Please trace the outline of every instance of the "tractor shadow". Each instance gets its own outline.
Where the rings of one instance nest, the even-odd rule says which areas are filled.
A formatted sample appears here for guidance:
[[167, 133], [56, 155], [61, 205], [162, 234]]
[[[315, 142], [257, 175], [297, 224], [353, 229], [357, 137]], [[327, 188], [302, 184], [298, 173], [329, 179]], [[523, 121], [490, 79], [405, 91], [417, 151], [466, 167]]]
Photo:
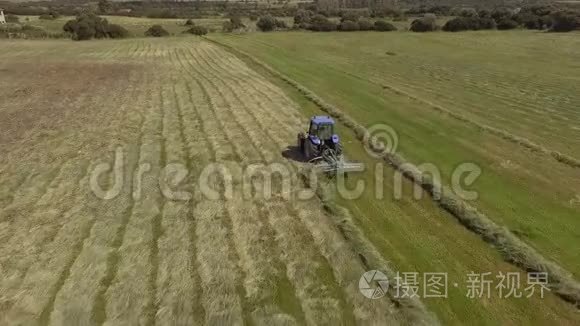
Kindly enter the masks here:
[[299, 147], [297, 146], [289, 146], [281, 153], [283, 157], [289, 160], [292, 160], [297, 162], [304, 163], [309, 162], [304, 157], [301, 152]]

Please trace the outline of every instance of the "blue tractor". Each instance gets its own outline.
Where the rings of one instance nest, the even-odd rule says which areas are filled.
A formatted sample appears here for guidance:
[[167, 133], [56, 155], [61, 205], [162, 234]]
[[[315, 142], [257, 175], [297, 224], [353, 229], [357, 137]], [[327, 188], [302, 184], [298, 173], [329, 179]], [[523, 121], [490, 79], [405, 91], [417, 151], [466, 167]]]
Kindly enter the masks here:
[[333, 154], [338, 156], [342, 154], [342, 150], [339, 137], [334, 131], [335, 123], [333, 119], [327, 116], [315, 116], [310, 119], [309, 129], [307, 133], [302, 133], [298, 134], [298, 146], [304, 158], [309, 161], [319, 159], [325, 154], [333, 153]]
[[310, 119], [309, 129], [307, 133], [302, 132], [298, 134], [298, 147], [305, 160], [315, 164], [321, 171], [329, 173], [335, 173], [353, 171], [362, 171], [362, 164], [356, 163], [345, 163], [339, 136], [335, 132], [335, 121], [331, 118], [327, 116], [315, 116]]

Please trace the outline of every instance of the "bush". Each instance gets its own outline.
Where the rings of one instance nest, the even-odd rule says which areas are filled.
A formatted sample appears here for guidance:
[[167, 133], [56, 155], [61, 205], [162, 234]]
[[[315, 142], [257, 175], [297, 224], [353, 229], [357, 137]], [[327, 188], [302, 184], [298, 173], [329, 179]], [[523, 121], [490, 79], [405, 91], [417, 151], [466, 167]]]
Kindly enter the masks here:
[[513, 12], [505, 8], [498, 8], [500, 9], [495, 9], [491, 12], [491, 16], [495, 21], [499, 23], [500, 21], [508, 19], [512, 19], [513, 14], [511, 13]]
[[552, 22], [551, 31], [558, 32], [568, 32], [574, 30], [580, 26], [580, 19], [576, 16], [570, 13], [556, 12], [558, 13], [553, 14], [552, 18]]
[[226, 33], [230, 33], [234, 31], [234, 28], [231, 22], [229, 21], [225, 21], [222, 25], [222, 32]]
[[153, 25], [145, 32], [145, 36], [152, 37], [165, 37], [170, 35], [168, 31], [167, 31], [160, 25]]
[[187, 19], [184, 24], [186, 26], [194, 26], [195, 24], [193, 20], [191, 19]]
[[194, 26], [184, 32], [185, 33], [189, 33], [195, 35], [202, 36], [207, 34], [208, 33], [208, 29], [206, 27], [202, 26]]
[[322, 15], [315, 15], [311, 20], [311, 24], [309, 25], [309, 29], [315, 31], [334, 31], [337, 29], [337, 25], [324, 16]]
[[374, 30], [379, 31], [386, 31], [384, 32], [392, 31], [396, 31], [397, 29], [395, 26], [385, 21], [381, 20], [377, 20], [374, 24]]
[[121, 26], [116, 24], [108, 24], [107, 32], [107, 36], [110, 38], [116, 39], [121, 38], [125, 38], [129, 36], [129, 34], [128, 30], [127, 30]]
[[94, 38], [100, 39], [101, 38], [123, 38], [128, 36], [128, 31], [124, 28], [118, 25], [113, 24], [109, 24], [107, 20], [93, 14], [79, 15], [75, 20], [69, 20], [63, 27], [64, 31], [71, 34], [74, 40], [88, 40]]
[[514, 16], [514, 20], [516, 20], [519, 24], [523, 26], [527, 29], [539, 29], [537, 30], [543, 29], [544, 25], [542, 20], [541, 17], [535, 15], [531, 13], [521, 13], [519, 14]]
[[428, 32], [437, 30], [438, 27], [436, 23], [436, 16], [432, 14], [427, 14], [423, 17], [415, 20], [411, 23], [410, 30], [414, 32]]
[[339, 24], [338, 29], [340, 31], [357, 31], [359, 30], [359, 26], [357, 22], [348, 20], [347, 21], [343, 21], [343, 22]]
[[471, 30], [495, 29], [496, 25], [495, 21], [491, 18], [467, 17], [458, 17], [448, 21], [442, 28], [444, 31], [453, 32]]
[[234, 30], [237, 29], [245, 28], [245, 26], [242, 22], [241, 18], [238, 16], [232, 16], [230, 19], [230, 21]]
[[275, 22], [276, 28], [281, 29], [286, 29], [287, 27], [287, 25], [285, 21], [276, 19]]
[[7, 14], [6, 16], [5, 14], [5, 19], [6, 23], [19, 23], [19, 17], [15, 15], [11, 14]]
[[498, 21], [497, 25], [497, 29], [500, 30], [508, 30], [517, 28], [519, 25], [516, 21], [510, 18], [505, 18]]
[[245, 28], [245, 26], [242, 22], [240, 17], [236, 16], [232, 16], [229, 21], [224, 22], [222, 25], [222, 31], [225, 32], [233, 32], [233, 31], [238, 29]]
[[295, 16], [294, 17], [294, 24], [297, 25], [306, 24], [310, 23], [310, 21], [312, 17], [314, 14], [312, 11], [308, 10], [298, 10]]
[[249, 15], [250, 22], [251, 21], [256, 21], [258, 20], [258, 16], [254, 14], [253, 14]]
[[271, 31], [275, 29], [277, 23], [275, 18], [269, 15], [265, 16], [260, 17], [256, 24], [256, 25], [262, 32], [266, 32]]
[[348, 21], [352, 22], [356, 22], [359, 20], [359, 16], [357, 13], [353, 12], [347, 12], [343, 14], [340, 21], [341, 21], [341, 23]]
[[177, 18], [177, 15], [169, 10], [170, 9], [153, 9], [155, 10], [151, 10], [146, 13], [146, 17], [151, 18]]
[[359, 30], [364, 31], [374, 30], [374, 26], [372, 22], [366, 19], [360, 19], [358, 23], [359, 26]]
[[49, 14], [43, 14], [38, 17], [40, 21], [41, 20], [55, 20], [56, 18]]
[[57, 12], [53, 10], [51, 10], [47, 13], [45, 13], [41, 15], [39, 15], [39, 19], [42, 20], [54, 20], [60, 17], [60, 14]]
[[471, 17], [469, 18], [477, 17], [479, 16], [477, 11], [475, 9], [471, 8], [465, 8], [461, 10], [460, 15], [462, 17]]

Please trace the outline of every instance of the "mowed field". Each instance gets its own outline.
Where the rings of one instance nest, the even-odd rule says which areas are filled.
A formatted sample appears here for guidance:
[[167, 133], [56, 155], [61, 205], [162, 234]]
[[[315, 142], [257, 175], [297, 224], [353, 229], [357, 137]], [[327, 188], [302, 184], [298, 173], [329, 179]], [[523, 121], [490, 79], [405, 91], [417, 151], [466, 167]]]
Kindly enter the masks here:
[[486, 127], [494, 128], [528, 140], [549, 150], [557, 151], [577, 159], [580, 155], [580, 68], [575, 54], [580, 52], [578, 33], [562, 35], [521, 31], [494, 32], [417, 34], [411, 33], [352, 33], [314, 34], [310, 33], [262, 34], [247, 36], [214, 36], [219, 40], [249, 53], [304, 85], [366, 126], [382, 123], [392, 126], [399, 135], [399, 152], [415, 164], [432, 163], [441, 171], [444, 182], [451, 183], [452, 172], [460, 163], [473, 162], [482, 168], [482, 176], [472, 185], [480, 196], [472, 203], [497, 223], [506, 227], [545, 256], [557, 262], [579, 278], [580, 274], [580, 169], [557, 161], [551, 155], [532, 151], [518, 143], [489, 132]]
[[[189, 201], [169, 200], [159, 192], [158, 177], [161, 168], [170, 163], [184, 164], [191, 172], [189, 180], [178, 185], [180, 190], [193, 192], [193, 183], [204, 167], [214, 161], [233, 167], [237, 164], [281, 162], [295, 167], [280, 154], [294, 140], [304, 121], [296, 106], [281, 90], [269, 83], [236, 58], [211, 44], [191, 39], [173, 39], [169, 41], [144, 40], [116, 42], [13, 42], [2, 56], [2, 201], [0, 309], [3, 324], [155, 324], [246, 324], [395, 323], [408, 318], [400, 315], [389, 300], [368, 300], [358, 292], [358, 280], [365, 270], [361, 261], [334, 226], [318, 200], [286, 201], [279, 194], [270, 199], [242, 200], [240, 175], [234, 173], [233, 180], [209, 177], [209, 186], [220, 192], [233, 183], [234, 197], [211, 201], [198, 193]], [[91, 173], [97, 164], [110, 160], [119, 145], [124, 153], [120, 169], [125, 173], [120, 194], [111, 200], [100, 200], [90, 191]], [[149, 169], [136, 184], [139, 168], [147, 164]], [[113, 184], [113, 176], [98, 181], [104, 186]]]
[[[542, 300], [538, 295], [531, 298], [466, 298], [466, 277], [469, 272], [518, 272], [517, 268], [503, 261], [500, 254], [437, 207], [429, 198], [393, 200], [393, 173], [386, 170], [383, 191], [389, 195], [378, 201], [369, 190], [358, 200], [343, 203], [351, 209], [357, 241], [341, 232], [342, 221], [326, 212], [318, 199], [302, 200], [286, 199], [279, 191], [271, 198], [240, 199], [244, 184], [237, 167], [257, 163], [280, 163], [295, 172], [301, 164], [285, 157], [286, 148], [295, 144], [296, 133], [304, 129], [309, 115], [321, 112], [293, 90], [213, 43], [192, 37], [81, 42], [63, 41], [9, 41], [0, 55], [0, 151], [0, 206], [0, 313], [2, 324], [264, 324], [433, 324], [433, 320], [418, 307], [409, 307], [388, 296], [379, 300], [368, 300], [358, 291], [359, 278], [370, 266], [361, 256], [360, 242], [369, 242], [379, 253], [383, 266], [405, 272], [446, 272], [450, 283], [448, 298], [426, 299], [422, 301], [441, 323], [514, 324], [577, 324], [578, 311], [549, 292]], [[209, 200], [194, 186], [206, 165], [219, 162], [234, 172], [232, 178], [208, 177], [209, 186], [222, 194], [232, 185], [233, 196]], [[123, 154], [115, 172], [95, 180], [104, 188], [121, 185], [117, 197], [106, 200], [95, 197], [93, 173], [103, 163], [113, 164], [116, 150]], [[347, 130], [338, 126], [349, 156], [371, 166], [378, 161], [370, 158]], [[161, 172], [171, 163], [183, 164], [190, 172], [185, 181], [175, 184]], [[171, 200], [159, 185], [167, 181], [176, 190], [194, 193], [190, 200]], [[354, 177], [374, 187], [373, 170]], [[346, 89], [338, 89], [322, 94], [331, 100]], [[401, 143], [406, 153], [410, 146], [402, 131]], [[256, 178], [249, 187], [259, 189], [261, 180]], [[304, 190], [299, 181], [295, 183], [292, 191]], [[301, 72], [288, 62], [288, 72]], [[262, 52], [266, 59], [270, 54], [267, 45]], [[323, 72], [332, 71], [320, 65]]]

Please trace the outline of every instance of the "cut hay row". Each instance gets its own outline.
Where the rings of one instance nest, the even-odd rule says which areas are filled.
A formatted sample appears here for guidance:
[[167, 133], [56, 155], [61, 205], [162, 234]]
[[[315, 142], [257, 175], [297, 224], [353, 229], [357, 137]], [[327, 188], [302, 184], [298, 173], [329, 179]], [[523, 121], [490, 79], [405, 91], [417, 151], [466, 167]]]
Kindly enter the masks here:
[[[388, 305], [386, 301], [376, 301], [368, 300], [359, 294], [358, 281], [365, 271], [357, 256], [353, 253], [340, 235], [323, 213], [318, 202], [314, 201], [299, 202], [293, 214], [298, 217], [310, 232], [316, 242], [317, 246], [331, 266], [339, 284], [341, 284], [348, 299], [354, 306], [353, 314], [358, 323], [367, 323], [371, 322], [384, 323], [395, 323], [393, 308]], [[244, 95], [233, 96], [237, 99], [232, 101], [231, 97], [223, 96], [231, 101], [229, 107], [244, 108], [248, 116], [253, 116], [250, 112], [254, 111], [253, 106], [250, 110], [250, 105], [255, 104], [254, 98], [249, 98], [244, 101], [239, 99]], [[257, 119], [253, 121], [241, 122], [242, 125], [257, 125]], [[236, 93], [224, 83], [219, 89], [225, 90], [229, 88], [232, 94]], [[267, 130], [268, 136], [272, 137], [269, 126], [262, 126], [262, 130]], [[207, 62], [197, 66], [210, 67], [215, 67], [212, 63]], [[264, 119], [271, 114], [261, 111], [260, 118]], [[255, 148], [260, 148], [262, 152], [268, 151], [260, 144], [255, 144]], [[234, 110], [237, 120], [241, 120], [239, 110]], [[269, 125], [280, 125], [279, 121], [275, 122]], [[202, 54], [194, 57], [203, 58]], [[280, 149], [275, 147], [275, 151]], [[219, 76], [219, 72], [215, 75]]]
[[[328, 266], [324, 259], [313, 250], [312, 240], [304, 236], [305, 231], [292, 222], [293, 218], [284, 212], [286, 208], [280, 207], [275, 211], [268, 209], [266, 213], [268, 218], [269, 227], [273, 229], [280, 248], [284, 253], [281, 258], [286, 263], [287, 277], [297, 291], [296, 295], [300, 299], [306, 322], [310, 324], [318, 324], [322, 322], [339, 322], [342, 317], [339, 300], [334, 298], [323, 289], [333, 284], [325, 282], [318, 274], [328, 271]], [[213, 98], [220, 97], [226, 98], [229, 96], [216, 92], [222, 89], [223, 84], [214, 84], [210, 82], [219, 83], [219, 79], [205, 70], [198, 70], [195, 76], [205, 76], [205, 82], [211, 94], [215, 94]], [[241, 107], [232, 108], [228, 102], [221, 105], [227, 105], [230, 114], [237, 114]], [[233, 142], [238, 143], [242, 139], [236, 138]], [[204, 66], [199, 64], [191, 67], [193, 68]], [[239, 143], [238, 147], [245, 146]], [[256, 149], [252, 146], [255, 155]]]
[[134, 204], [129, 214], [129, 219], [123, 231], [122, 243], [117, 252], [118, 259], [112, 281], [104, 296], [106, 323], [119, 323], [123, 324], [140, 323], [151, 323], [155, 317], [155, 288], [157, 263], [156, 259], [157, 247], [156, 239], [159, 233], [158, 227], [162, 212], [158, 178], [161, 168], [164, 164], [163, 117], [163, 104], [160, 91], [153, 88], [148, 90], [153, 93], [152, 109], [146, 116], [143, 128], [142, 141], [139, 151], [139, 166], [150, 165], [150, 171], [142, 176], [139, 180], [142, 184], [140, 197], [134, 199]]
[[[222, 200], [209, 200], [204, 198], [196, 204], [193, 214], [196, 220], [196, 230], [195, 230], [198, 267], [202, 288], [202, 302], [205, 312], [205, 321], [209, 324], [223, 324], [242, 325], [244, 322], [243, 297], [238, 288], [242, 274], [234, 260], [235, 252], [231, 245], [230, 232], [227, 227], [228, 221], [227, 213], [224, 208], [227, 204]], [[196, 85], [189, 85], [188, 89], [191, 93], [191, 98], [198, 99], [192, 102], [196, 112], [196, 116], [202, 121], [202, 130], [206, 133], [214, 161], [220, 162], [219, 154], [224, 152], [219, 150], [228, 145], [232, 152], [220, 159], [231, 158], [235, 155], [232, 146], [228, 144], [223, 131], [211, 107], [208, 96], [199, 80], [195, 80]], [[213, 175], [208, 182], [210, 187], [223, 190], [223, 181]], [[218, 133], [222, 137], [216, 138], [214, 133]]]
[[[321, 211], [319, 203], [310, 202], [299, 202], [298, 205], [305, 208], [297, 210], [296, 215], [300, 217], [302, 221], [312, 233], [317, 242], [320, 249], [338, 274], [342, 276], [337, 279], [350, 280], [346, 291], [352, 301], [356, 303], [355, 314], [360, 322], [364, 323], [364, 317], [373, 316], [375, 320], [381, 316], [387, 321], [391, 319], [394, 313], [392, 307], [384, 306], [384, 302], [371, 304], [367, 300], [360, 296], [357, 283], [359, 278], [365, 271], [360, 264], [353, 264], [352, 261], [358, 261], [358, 257], [351, 251], [351, 247], [356, 248], [359, 254], [364, 253], [364, 257], [369, 256], [372, 251], [374, 261], [382, 259], [370, 244], [353, 224], [349, 225], [353, 230], [358, 232], [356, 237], [345, 239], [341, 237], [327, 218], [322, 218], [325, 214]], [[436, 324], [436, 318], [429, 314], [420, 301], [415, 299], [400, 299], [403, 303], [403, 316], [397, 316], [401, 319], [411, 320], [415, 324]], [[258, 112], [261, 120], [270, 125], [284, 125], [273, 111], [260, 105], [253, 110], [246, 109], [249, 113]], [[388, 264], [384, 263], [380, 265], [374, 263], [373, 268], [381, 269]], [[281, 140], [278, 144], [278, 150], [283, 149], [285, 143]], [[345, 241], [358, 241], [354, 246], [347, 245]], [[269, 139], [277, 139], [272, 133], [268, 132]], [[248, 98], [247, 103], [253, 103], [255, 98]], [[262, 126], [261, 130], [271, 130], [266, 126]], [[260, 121], [254, 116], [256, 124]], [[293, 130], [289, 130], [288, 134], [293, 134]], [[247, 108], [247, 104], [239, 106]], [[395, 274], [390, 275], [394, 280]], [[255, 146], [260, 149], [264, 146]], [[213, 65], [206, 65], [210, 67], [216, 67]], [[241, 93], [239, 97], [245, 97]], [[327, 227], [319, 227], [323, 224]], [[282, 129], [291, 128], [288, 126]], [[251, 85], [256, 85], [252, 81]], [[342, 266], [340, 268], [334, 266]]]
[[[104, 294], [114, 277], [119, 258], [117, 250], [121, 244], [124, 232], [130, 216], [133, 204], [132, 196], [133, 178], [139, 162], [139, 151], [145, 130], [145, 122], [140, 112], [131, 111], [128, 117], [120, 115], [114, 119], [123, 123], [124, 127], [122, 131], [125, 135], [120, 139], [127, 139], [128, 143], [123, 146], [124, 157], [123, 174], [125, 179], [118, 197], [110, 200], [103, 200], [89, 194], [82, 211], [77, 214], [78, 218], [87, 218], [93, 220], [92, 228], [83, 243], [77, 258], [72, 265], [67, 279], [63, 281], [62, 287], [56, 296], [49, 322], [54, 325], [75, 324], [102, 324], [105, 320], [105, 301]], [[137, 92], [135, 87], [127, 96], [138, 101], [131, 103], [147, 109], [143, 111], [151, 110], [152, 104], [147, 100], [145, 91]], [[111, 147], [106, 159], [112, 165], [115, 147]], [[127, 104], [123, 104], [118, 111], [126, 114], [129, 109]], [[145, 79], [142, 83], [149, 86], [149, 80]], [[137, 139], [137, 144], [131, 143], [131, 138]], [[115, 133], [108, 133], [110, 137], [115, 137]]]
[[[280, 284], [286, 281], [277, 261], [276, 254], [272, 248], [273, 238], [269, 225], [263, 222], [255, 202], [242, 198], [241, 180], [235, 178], [233, 182], [234, 198], [226, 201], [226, 210], [231, 221], [233, 238], [242, 270], [244, 271], [244, 286], [253, 322], [259, 325], [282, 324], [296, 324], [295, 317], [283, 312], [281, 308], [276, 305], [277, 295], [292, 296], [287, 293], [278, 294]], [[251, 162], [257, 162], [260, 158], [253, 146], [240, 145], [239, 140], [247, 137], [247, 130], [254, 128], [241, 129], [239, 123], [225, 125], [224, 121], [231, 120], [232, 111], [223, 100], [224, 94], [211, 82], [205, 89], [211, 101], [210, 105], [214, 109], [216, 117], [220, 122], [229, 142], [233, 144], [236, 151], [241, 158], [241, 163], [245, 166]]]
[[[555, 263], [545, 258], [534, 249], [525, 243], [507, 229], [496, 224], [484, 214], [454, 195], [450, 189], [435, 182], [416, 167], [397, 154], [389, 154], [384, 156], [385, 161], [399, 171], [406, 177], [423, 188], [435, 198], [440, 198], [437, 202], [441, 207], [456, 217], [458, 221], [474, 232], [478, 234], [486, 241], [494, 245], [502, 255], [505, 260], [527, 271], [547, 272], [549, 276], [549, 286], [554, 293], [577, 307], [580, 307], [580, 284], [572, 277], [570, 273]], [[293, 80], [275, 70], [266, 64], [246, 53], [226, 45], [222, 45], [227, 48], [246, 57], [295, 88], [324, 111], [336, 118], [346, 126], [355, 132], [358, 139], [362, 141], [367, 130], [339, 109], [327, 103], [312, 92]]]
[[[26, 214], [16, 220], [19, 225], [10, 225], [14, 230], [11, 241], [6, 240], [4, 243], [7, 247], [20, 248], [21, 253], [14, 252], [5, 256], [18, 261], [18, 267], [24, 271], [19, 280], [13, 275], [14, 290], [2, 291], [6, 299], [12, 302], [3, 307], [13, 307], [4, 315], [12, 320], [27, 323], [40, 319], [47, 322], [56, 296], [68, 276], [70, 267], [82, 248], [82, 242], [88, 234], [93, 222], [92, 215], [87, 213], [86, 204], [90, 196], [87, 192], [90, 188], [87, 174], [95, 164], [88, 164], [82, 152], [75, 152], [76, 156], [63, 164], [60, 161], [71, 156], [67, 155], [50, 164], [61, 165], [60, 172], [46, 190], [45, 194], [35, 203], [26, 207], [19, 208], [19, 214]], [[111, 101], [115, 97], [110, 97], [103, 105], [112, 105]], [[12, 263], [6, 262], [4, 266], [8, 267]], [[81, 137], [80, 141], [86, 141], [85, 137]], [[17, 197], [15, 203], [19, 202], [21, 198]], [[46, 169], [50, 172], [49, 165]], [[82, 182], [78, 183], [82, 176]], [[16, 244], [10, 244], [13, 240]]]
[[[255, 203], [242, 198], [241, 180], [238, 178], [233, 181], [234, 191], [234, 198], [225, 201], [227, 214], [231, 225], [232, 235], [239, 260], [243, 272], [245, 293], [248, 301], [246, 309], [251, 310], [251, 317], [254, 323], [259, 325], [280, 324], [296, 324], [294, 317], [283, 312], [281, 308], [276, 304], [277, 298], [278, 285], [284, 282], [284, 277], [274, 259], [275, 255], [270, 249], [273, 240], [267, 240], [271, 233], [269, 226], [262, 221]], [[231, 111], [224, 99], [224, 94], [215, 85], [206, 74], [201, 73], [197, 76], [205, 76], [206, 79], [200, 82], [203, 87], [215, 116], [222, 126], [222, 130], [238, 155], [242, 164], [259, 161], [259, 156], [252, 146], [240, 144], [239, 140], [245, 138], [247, 134], [245, 129], [242, 129], [235, 119], [231, 119]], [[288, 297], [293, 294], [280, 294]], [[227, 119], [233, 123], [226, 124]]]
[[[234, 150], [232, 146], [228, 144], [223, 133], [219, 132], [220, 128], [218, 123], [215, 119], [211, 119], [206, 115], [201, 115], [200, 117], [203, 125], [204, 131], [210, 144], [215, 151], [215, 162], [220, 161], [226, 161], [231, 159], [234, 155]], [[184, 67], [184, 69], [188, 69], [182, 61], [188, 61], [183, 59], [181, 53], [178, 53], [178, 55], [180, 62]], [[207, 105], [204, 102], [203, 105]], [[202, 97], [197, 97], [198, 99]]]
[[0, 214], [0, 223], [2, 223], [2, 227], [0, 230], [0, 238], [2, 242], [0, 249], [0, 253], [8, 248], [6, 245], [9, 239], [14, 236], [14, 230], [20, 229], [19, 225], [27, 225], [27, 220], [21, 217], [31, 213], [37, 203], [42, 197], [46, 196], [48, 191], [55, 188], [58, 182], [58, 176], [61, 168], [49, 168], [43, 173], [31, 173], [15, 191], [12, 201], [9, 205], [5, 206]]
[[[228, 77], [236, 81], [246, 89], [248, 94], [252, 96], [263, 105], [267, 104], [279, 110], [284, 110], [284, 114], [278, 115], [287, 125], [292, 127], [296, 126], [297, 130], [304, 128], [304, 119], [298, 110], [297, 104], [293, 101], [278, 87], [271, 83], [248, 66], [239, 64], [239, 59], [229, 53], [226, 55], [218, 55], [223, 49], [210, 43], [203, 43], [197, 48], [207, 53], [205, 58], [215, 63], [211, 66], [219, 71], [228, 72]], [[244, 82], [252, 79], [252, 83]]]
[[[74, 172], [61, 175], [55, 179], [56, 188], [50, 189], [37, 203], [38, 214], [33, 214], [26, 219], [35, 226], [26, 234], [27, 239], [18, 240], [19, 245], [27, 250], [23, 257], [18, 258], [22, 267], [26, 266], [27, 273], [17, 291], [16, 301], [7, 315], [10, 320], [25, 323], [40, 320], [47, 323], [53, 310], [57, 294], [69, 276], [71, 268], [82, 249], [84, 240], [88, 237], [92, 226], [95, 220], [93, 215], [88, 213], [87, 202], [92, 200], [89, 190], [89, 172], [96, 164], [89, 164], [78, 158], [64, 165], [62, 172], [69, 170]], [[82, 182], [77, 181], [84, 175]], [[21, 228], [25, 231], [26, 227]]]
[[[262, 150], [262, 156], [265, 162], [272, 163], [277, 155], [273, 154], [280, 151], [278, 147], [270, 145], [262, 139], [265, 139], [254, 133], [258, 130], [265, 131], [269, 137], [279, 145], [284, 143], [288, 145], [288, 139], [293, 140], [296, 135], [296, 131], [288, 131], [289, 126], [279, 121], [272, 124], [265, 123], [264, 120], [268, 118], [271, 110], [278, 110], [286, 112], [292, 110], [287, 107], [275, 107], [262, 105], [261, 102], [254, 97], [248, 99], [247, 92], [236, 92], [233, 87], [237, 87], [252, 88], [253, 80], [249, 80], [243, 85], [231, 77], [231, 73], [218, 69], [219, 63], [213, 62], [206, 56], [202, 53], [191, 53], [190, 58], [198, 58], [197, 66], [202, 67], [200, 73], [206, 76], [212, 76], [214, 81], [213, 86], [220, 91], [223, 98], [229, 100], [226, 105], [230, 105], [230, 110], [234, 116], [242, 126], [253, 125], [259, 126], [259, 128], [246, 128], [248, 135], [254, 143], [255, 147]], [[222, 76], [227, 76], [229, 84], [221, 80]], [[277, 132], [270, 132], [271, 126], [276, 126]], [[241, 114], [239, 110], [243, 108], [246, 114]], [[269, 146], [273, 150], [267, 151], [263, 150]], [[280, 131], [287, 131], [287, 134], [281, 134]]]
[[[157, 243], [159, 264], [156, 283], [157, 295], [156, 300], [157, 304], [156, 323], [187, 324], [191, 325], [203, 323], [203, 312], [200, 313], [200, 292], [199, 277], [191, 257], [195, 255], [195, 250], [192, 246], [191, 234], [192, 230], [192, 201], [175, 201], [165, 198], [162, 215], [161, 228], [162, 232]], [[191, 164], [188, 158], [187, 149], [184, 142], [184, 126], [180, 118], [182, 106], [192, 104], [183, 101], [188, 96], [181, 90], [179, 95], [175, 92], [175, 80], [170, 90], [164, 90], [165, 108], [163, 135], [166, 145], [166, 163], [186, 164], [189, 169]], [[172, 190], [192, 192], [191, 180], [187, 180], [178, 185], [171, 182], [170, 177], [164, 180]]]
[[[304, 119], [297, 110], [296, 104], [292, 101], [284, 94], [279, 94], [281, 90], [254, 72], [246, 75], [245, 71], [251, 70], [244, 64], [240, 64], [239, 60], [229, 53], [218, 55], [220, 49], [209, 43], [203, 43], [202, 46], [197, 47], [196, 50], [205, 54], [198, 57], [205, 59], [208, 67], [209, 67], [218, 74], [227, 74], [229, 80], [239, 87], [243, 87], [246, 91], [242, 93], [233, 93], [238, 97], [242, 96], [251, 97], [253, 101], [262, 108], [272, 111], [284, 112], [284, 114], [277, 114], [278, 119], [284, 123], [278, 125], [291, 133], [288, 135], [279, 135], [284, 138], [290, 136], [295, 137], [297, 132], [304, 128]], [[238, 60], [237, 65], [231, 61], [232, 58]], [[250, 115], [255, 112], [249, 111]], [[240, 71], [245, 73], [236, 73]], [[208, 51], [210, 49], [214, 51]]]
[[[180, 126], [182, 143], [184, 151], [186, 155], [185, 162], [190, 172], [190, 175], [186, 182], [194, 182], [200, 174], [204, 164], [210, 161], [212, 154], [210, 151], [210, 146], [202, 129], [201, 121], [194, 107], [198, 101], [192, 96], [191, 88], [187, 86], [187, 81], [183, 81], [174, 86], [174, 96], [176, 101]], [[195, 320], [194, 324], [201, 324], [206, 320], [205, 313], [202, 303], [203, 294], [199, 271], [199, 261], [197, 257], [197, 241], [196, 230], [198, 221], [195, 215], [193, 215], [193, 209], [199, 201], [199, 196], [194, 194], [193, 200], [189, 201], [187, 231], [189, 258], [187, 261], [189, 268], [189, 275], [191, 283], [186, 286], [188, 294], [191, 287], [192, 295], [190, 301], [188, 296], [175, 299], [180, 300], [184, 299], [190, 302]], [[179, 312], [174, 310], [173, 313], [176, 314]], [[176, 68], [179, 63], [176, 62]]]
[[[50, 288], [57, 283], [61, 268], [65, 268], [69, 259], [70, 249], [75, 243], [76, 233], [71, 235], [68, 223], [77, 208], [64, 208], [61, 201], [58, 206], [50, 208], [45, 205], [39, 210], [35, 210], [31, 215], [20, 218], [25, 224], [18, 223], [13, 236], [1, 253], [3, 278], [0, 284], [3, 302], [1, 315], [7, 320], [18, 321], [25, 323], [32, 321], [40, 316], [44, 306], [50, 298]], [[76, 193], [66, 196], [65, 206], [78, 206], [83, 194], [78, 190], [78, 186], [87, 185], [87, 180], [85, 176], [83, 183], [75, 185], [85, 171], [80, 167], [75, 167], [69, 162], [57, 179], [61, 181], [65, 188], [57, 187], [48, 190], [44, 197], [51, 196], [53, 201], [58, 197], [59, 192], [68, 191], [68, 187], [74, 189]], [[70, 183], [63, 182], [70, 177]], [[61, 223], [65, 225], [63, 229]]]

